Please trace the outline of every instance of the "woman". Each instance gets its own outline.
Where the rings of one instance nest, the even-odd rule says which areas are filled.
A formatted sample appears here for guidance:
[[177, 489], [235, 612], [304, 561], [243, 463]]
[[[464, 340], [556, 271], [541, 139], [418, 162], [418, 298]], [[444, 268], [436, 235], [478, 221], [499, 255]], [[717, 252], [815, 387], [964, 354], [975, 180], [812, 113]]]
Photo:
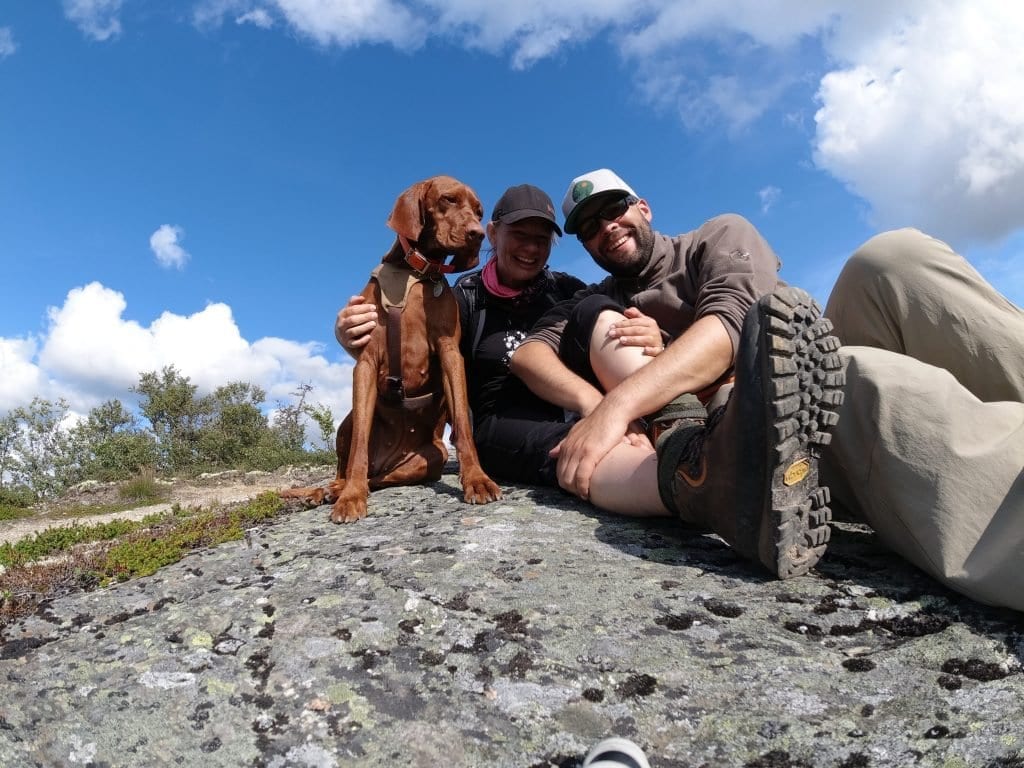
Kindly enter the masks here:
[[[508, 188], [496, 204], [486, 230], [492, 256], [482, 269], [462, 276], [454, 285], [462, 330], [461, 349], [466, 365], [468, 397], [473, 414], [475, 444], [483, 467], [491, 476], [507, 481], [557, 486], [556, 460], [549, 455], [569, 431], [575, 416], [533, 394], [521, 380], [509, 373], [509, 359], [537, 320], [555, 304], [570, 297], [585, 284], [569, 274], [551, 271], [546, 267], [555, 238], [562, 234], [555, 217], [554, 207], [548, 195], [535, 186], [524, 184]], [[335, 331], [338, 341], [352, 355], [367, 343], [377, 320], [375, 308], [355, 295], [338, 314]], [[636, 355], [653, 354], [662, 347], [661, 335], [654, 321], [634, 311], [627, 311], [628, 336], [623, 328], [618, 329], [620, 343], [633, 347]], [[595, 483], [604, 478], [609, 488], [624, 488], [623, 507], [611, 497], [602, 507], [627, 514], [637, 500], [623, 471], [632, 471], [637, 461], [631, 452], [629, 459], [619, 462], [610, 454], [606, 473], [595, 470]], [[581, 389], [573, 411], [587, 414], [603, 397], [598, 389]], [[642, 507], [662, 506], [659, 498], [643, 500]], [[621, 449], [625, 452], [643, 450], [627, 440]]]

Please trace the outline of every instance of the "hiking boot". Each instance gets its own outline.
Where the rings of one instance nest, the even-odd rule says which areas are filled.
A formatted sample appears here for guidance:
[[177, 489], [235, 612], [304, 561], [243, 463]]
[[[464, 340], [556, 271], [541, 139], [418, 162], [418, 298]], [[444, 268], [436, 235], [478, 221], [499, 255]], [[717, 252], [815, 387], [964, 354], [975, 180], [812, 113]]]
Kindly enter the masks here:
[[694, 424], [703, 425], [707, 417], [707, 410], [695, 394], [684, 393], [678, 396], [660, 409], [654, 414], [646, 419], [646, 431], [652, 445], [656, 445], [661, 435], [670, 429], [684, 422]]
[[663, 434], [657, 444], [659, 491], [665, 504], [685, 521], [711, 529], [743, 555], [761, 563], [781, 579], [804, 574], [823, 556], [830, 534], [829, 490], [819, 485], [817, 463], [822, 447], [830, 442], [829, 430], [837, 423], [845, 380], [831, 323], [820, 315], [820, 308], [803, 290], [782, 286], [756, 303], [744, 320], [735, 367], [735, 385], [727, 403], [712, 412], [705, 426], [683, 423]]

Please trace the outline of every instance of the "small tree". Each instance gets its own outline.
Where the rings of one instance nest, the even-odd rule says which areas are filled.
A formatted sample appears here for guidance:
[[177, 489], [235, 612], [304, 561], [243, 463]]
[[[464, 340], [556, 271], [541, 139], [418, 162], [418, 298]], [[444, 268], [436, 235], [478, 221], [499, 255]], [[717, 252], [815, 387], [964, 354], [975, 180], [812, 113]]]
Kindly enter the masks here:
[[272, 428], [285, 448], [291, 451], [302, 451], [306, 444], [304, 417], [309, 417], [316, 423], [326, 450], [333, 450], [335, 428], [333, 413], [329, 407], [320, 403], [307, 403], [307, 397], [314, 387], [308, 383], [301, 383], [296, 391], [291, 394], [298, 399], [292, 405], [285, 405], [279, 401]]
[[[15, 485], [21, 485], [32, 489], [38, 499], [50, 496], [66, 487], [73, 479], [76, 468], [67, 431], [62, 428], [62, 423], [68, 412], [68, 404], [62, 398], [55, 403], [37, 396], [32, 401], [29, 406], [16, 408], [7, 415], [14, 420], [13, 435], [5, 439], [10, 444], [10, 453], [5, 470]], [[11, 431], [11, 425], [8, 421], [2, 429]]]
[[266, 417], [258, 407], [264, 402], [266, 394], [262, 388], [252, 384], [236, 381], [217, 388], [208, 400], [210, 413], [209, 420], [199, 430], [199, 452], [203, 462], [213, 467], [226, 467], [251, 466], [255, 449], [269, 429]]
[[117, 399], [107, 401], [91, 410], [86, 419], [71, 430], [71, 440], [83, 477], [108, 481], [126, 479], [139, 474], [145, 469], [155, 467], [159, 461], [156, 440], [152, 434], [139, 428], [136, 417]]
[[19, 432], [19, 420], [12, 411], [0, 418], [0, 489], [9, 486], [12, 480], [12, 472], [16, 458], [17, 440]]
[[306, 412], [313, 420], [317, 425], [320, 431], [320, 436], [324, 446], [324, 450], [330, 451], [334, 449], [336, 430], [332, 411], [329, 406], [324, 405], [320, 403], [312, 404], [306, 406]]
[[301, 383], [296, 391], [290, 394], [298, 398], [296, 402], [287, 406], [280, 401], [276, 402], [278, 407], [274, 416], [272, 428], [284, 449], [295, 452], [301, 451], [305, 442], [304, 429], [301, 418], [303, 413], [306, 395], [312, 390], [312, 385], [308, 383]]
[[197, 388], [173, 366], [166, 366], [159, 372], [148, 372], [141, 374], [139, 384], [132, 389], [143, 397], [139, 409], [149, 421], [158, 446], [161, 468], [172, 472], [191, 469], [197, 465], [199, 458], [198, 437], [203, 424], [209, 417], [212, 404], [208, 398], [196, 398]]

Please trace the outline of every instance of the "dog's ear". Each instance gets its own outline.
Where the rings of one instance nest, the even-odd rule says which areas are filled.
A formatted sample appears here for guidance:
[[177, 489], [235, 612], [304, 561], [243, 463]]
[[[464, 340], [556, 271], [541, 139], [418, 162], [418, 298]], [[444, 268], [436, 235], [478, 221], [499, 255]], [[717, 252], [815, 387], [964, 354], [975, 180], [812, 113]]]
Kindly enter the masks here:
[[429, 181], [421, 181], [406, 189], [397, 199], [392, 211], [387, 220], [386, 225], [398, 234], [406, 237], [409, 241], [416, 242], [419, 238], [424, 225], [423, 200]]

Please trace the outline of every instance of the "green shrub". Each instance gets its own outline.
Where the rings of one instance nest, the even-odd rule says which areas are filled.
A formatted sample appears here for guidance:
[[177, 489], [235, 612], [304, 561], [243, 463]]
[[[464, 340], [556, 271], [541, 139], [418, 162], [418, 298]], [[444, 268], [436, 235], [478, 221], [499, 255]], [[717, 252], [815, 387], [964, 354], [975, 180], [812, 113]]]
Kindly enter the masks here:
[[21, 485], [0, 487], [0, 505], [16, 508], [29, 508], [35, 501], [35, 495], [29, 487]]
[[118, 495], [126, 501], [139, 502], [158, 503], [166, 498], [168, 494], [166, 488], [157, 481], [152, 470], [143, 472], [138, 476], [121, 484], [118, 489]]
[[139, 523], [123, 520], [115, 520], [109, 522], [86, 526], [77, 523], [67, 526], [53, 527], [13, 543], [7, 542], [0, 546], [0, 563], [6, 566], [21, 565], [67, 550], [78, 544], [96, 541], [108, 541], [127, 534], [139, 528]]
[[101, 567], [105, 580], [111, 579], [121, 581], [153, 574], [160, 568], [174, 563], [181, 559], [185, 553], [179, 545], [173, 541], [157, 536], [151, 536], [144, 538], [130, 539], [115, 545], [108, 552]]
[[247, 527], [275, 516], [284, 508], [284, 502], [273, 492], [265, 492], [248, 503], [229, 512], [219, 511], [193, 511], [190, 515], [177, 508], [171, 516], [160, 519], [171, 522], [164, 527], [139, 532], [114, 545], [107, 554], [100, 568], [100, 582], [115, 580], [121, 581], [153, 574], [162, 567], [178, 561], [192, 550], [213, 546], [242, 538]]
[[244, 522], [257, 523], [277, 516], [284, 509], [284, 502], [276, 491], [266, 491], [251, 500], [236, 511]]
[[12, 520], [27, 517], [32, 515], [32, 509], [22, 506], [16, 506], [0, 502], [0, 521], [5, 520]]

